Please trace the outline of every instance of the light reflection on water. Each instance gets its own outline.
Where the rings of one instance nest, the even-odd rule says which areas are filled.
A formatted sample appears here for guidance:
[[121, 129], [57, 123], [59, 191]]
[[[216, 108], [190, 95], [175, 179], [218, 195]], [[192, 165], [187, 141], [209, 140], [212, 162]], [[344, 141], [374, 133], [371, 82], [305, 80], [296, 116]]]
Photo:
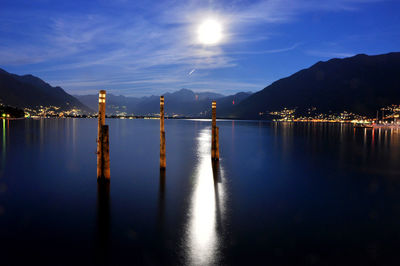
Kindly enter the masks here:
[[5, 119], [3, 119], [2, 132], [2, 153], [0, 175], [1, 178], [3, 176], [3, 172], [5, 167], [6, 151], [6, 123]]
[[[197, 138], [197, 147], [198, 165], [195, 171], [193, 183], [193, 190], [190, 198], [189, 219], [186, 229], [185, 235], [188, 260], [188, 264], [193, 265], [213, 265], [218, 264], [222, 240], [222, 230], [221, 221], [224, 215], [225, 196], [223, 182], [223, 170], [214, 168], [210, 156], [211, 146], [211, 132], [210, 128], [205, 128], [199, 134]], [[219, 167], [218, 163], [214, 167]]]
[[[169, 120], [167, 172], [159, 172], [159, 123], [148, 120], [109, 120], [112, 152], [112, 171], [111, 188], [99, 187], [96, 179], [95, 140], [97, 132], [97, 119], [44, 119], [34, 120], [0, 121], [0, 167], [4, 174], [0, 182], [0, 247], [3, 265], [16, 265], [15, 260], [30, 260], [19, 265], [35, 264], [52, 265], [60, 258], [65, 259], [65, 265], [93, 265], [93, 261], [113, 265], [137, 264], [144, 265], [295, 265], [300, 261], [307, 262], [311, 256], [315, 265], [368, 265], [371, 261], [378, 265], [391, 265], [384, 261], [388, 254], [398, 261], [398, 255], [392, 250], [399, 243], [400, 192], [400, 135], [398, 130], [357, 128], [345, 124], [273, 123], [237, 121], [220, 122], [221, 166], [213, 165], [210, 157], [211, 131], [209, 122]], [[371, 247], [385, 256], [372, 258]], [[19, 250], [28, 254], [22, 258]], [[44, 260], [54, 263], [40, 263]]]

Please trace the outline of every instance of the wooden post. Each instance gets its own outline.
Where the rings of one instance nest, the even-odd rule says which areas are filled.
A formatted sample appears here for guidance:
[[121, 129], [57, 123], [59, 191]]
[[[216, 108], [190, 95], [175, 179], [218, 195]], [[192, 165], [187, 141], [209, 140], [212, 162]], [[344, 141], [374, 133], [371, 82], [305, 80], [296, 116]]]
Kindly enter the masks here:
[[98, 159], [100, 156], [100, 160], [97, 169], [98, 177], [97, 175], [98, 181], [109, 181], [110, 179], [110, 167], [109, 146], [109, 130], [108, 125], [104, 125], [101, 127], [100, 140], [99, 139], [100, 147], [100, 151], [98, 155]]
[[[105, 90], [101, 90], [99, 93], [99, 100], [98, 119], [98, 139], [99, 139], [102, 125], [105, 125], [105, 118], [106, 100], [106, 92]], [[99, 148], [99, 145], [98, 146]]]
[[98, 133], [96, 141], [97, 141], [97, 177], [99, 178], [101, 175], [101, 171], [99, 167], [101, 164], [101, 141], [100, 143], [102, 129], [101, 131], [101, 129], [104, 124], [105, 126], [105, 113], [106, 101], [105, 103], [106, 97], [106, 91], [102, 89], [99, 93], [99, 98], [98, 117]]
[[[218, 141], [217, 136], [217, 130], [218, 130], [216, 126], [216, 103], [214, 100], [212, 103], [212, 137], [211, 154], [212, 160], [219, 160], [219, 151], [217, 152]], [[219, 150], [219, 147], [218, 148]]]
[[108, 126], [105, 125], [106, 101], [106, 91], [102, 89], [99, 93], [99, 102], [98, 121], [98, 125], [97, 148], [97, 175], [98, 181], [106, 179], [108, 181], [110, 177], [109, 154], [109, 135]]
[[166, 167], [166, 157], [165, 138], [164, 117], [164, 96], [160, 96], [160, 169], [165, 169]]

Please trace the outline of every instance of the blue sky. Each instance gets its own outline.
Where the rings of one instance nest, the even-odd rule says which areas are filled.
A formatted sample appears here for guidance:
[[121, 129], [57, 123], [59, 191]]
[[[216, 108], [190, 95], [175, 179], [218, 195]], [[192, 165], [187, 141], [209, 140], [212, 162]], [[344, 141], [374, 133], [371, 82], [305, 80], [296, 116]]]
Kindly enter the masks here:
[[[182, 88], [231, 94], [240, 91], [258, 91], [276, 80], [292, 74], [317, 62], [335, 57], [342, 58], [360, 53], [375, 54], [400, 51], [400, 0], [323, 0], [195, 1], [93, 0], [89, 1], [79, 0], [60, 1], [46, 0], [0, 0], [0, 67], [12, 73], [37, 75], [54, 86], [60, 86], [72, 94], [91, 94], [105, 88], [111, 93], [132, 96], [157, 95]], [[210, 18], [221, 23], [223, 30], [223, 40], [216, 45], [206, 45], [199, 43], [197, 34], [199, 25]]]

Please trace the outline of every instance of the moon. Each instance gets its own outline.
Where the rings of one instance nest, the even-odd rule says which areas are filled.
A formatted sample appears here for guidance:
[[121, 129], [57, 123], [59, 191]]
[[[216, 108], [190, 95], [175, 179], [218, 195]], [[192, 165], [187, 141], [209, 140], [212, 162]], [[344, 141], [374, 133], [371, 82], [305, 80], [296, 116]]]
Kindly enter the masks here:
[[199, 42], [205, 45], [215, 45], [219, 43], [222, 39], [222, 24], [217, 21], [213, 19], [208, 19], [201, 23], [199, 27], [198, 28], [198, 38]]

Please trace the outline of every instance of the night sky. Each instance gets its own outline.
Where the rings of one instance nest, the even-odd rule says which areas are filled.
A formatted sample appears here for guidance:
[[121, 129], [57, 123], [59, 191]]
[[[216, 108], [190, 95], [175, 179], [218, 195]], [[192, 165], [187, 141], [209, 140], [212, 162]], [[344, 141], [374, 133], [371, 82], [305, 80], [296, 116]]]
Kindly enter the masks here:
[[[258, 91], [273, 82], [321, 60], [325, 61], [334, 57], [341, 58], [363, 53], [372, 55], [400, 51], [400, 0], [276, 0], [254, 1], [148, 1], [109, 0], [90, 1], [74, 0], [65, 1], [43, 0], [0, 0], [0, 67], [12, 73], [36, 75], [54, 86], [60, 86], [72, 94], [93, 94], [103, 88], [112, 93], [130, 96], [158, 95], [165, 92], [186, 88], [198, 91], [211, 91], [228, 94], [244, 91]], [[209, 20], [216, 22], [221, 28], [220, 40], [212, 45], [202, 43], [198, 34], [200, 25]]]

